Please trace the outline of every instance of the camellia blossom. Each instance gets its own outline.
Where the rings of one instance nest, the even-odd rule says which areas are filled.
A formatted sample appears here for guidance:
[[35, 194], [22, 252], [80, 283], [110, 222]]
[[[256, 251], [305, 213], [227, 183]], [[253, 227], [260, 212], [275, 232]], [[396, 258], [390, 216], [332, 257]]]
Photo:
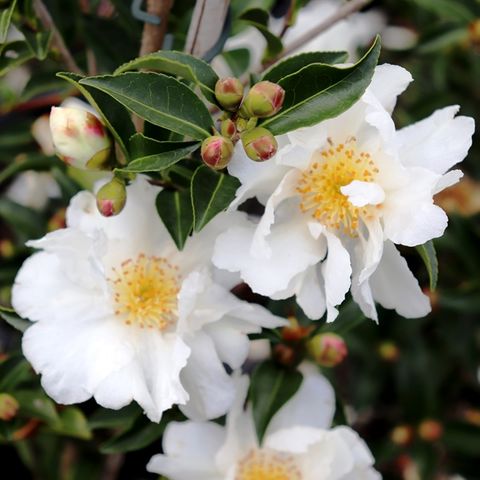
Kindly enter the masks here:
[[231, 214], [220, 215], [198, 234], [188, 239], [183, 250], [178, 250], [156, 212], [155, 198], [159, 190], [140, 177], [129, 186], [126, 207], [117, 217], [105, 218], [97, 210], [95, 196], [89, 192], [81, 192], [73, 198], [67, 212], [67, 228], [47, 234], [44, 238], [29, 242], [29, 246], [42, 249], [27, 260], [19, 271], [12, 291], [12, 304], [18, 313], [34, 322], [25, 332], [22, 345], [25, 356], [40, 375], [44, 389], [57, 403], [68, 404], [82, 402], [93, 396], [101, 406], [118, 409], [136, 400], [152, 421], [159, 421], [163, 412], [176, 403], [192, 419], [214, 418], [224, 414], [230, 407], [234, 397], [234, 383], [222, 364], [238, 369], [247, 356], [249, 344], [247, 334], [261, 331], [261, 327], [277, 327], [285, 322], [259, 306], [241, 301], [214, 280], [214, 271], [210, 261], [212, 247], [221, 227], [231, 220]]
[[259, 222], [244, 220], [244, 224], [232, 227], [217, 239], [214, 262], [218, 267], [239, 273], [254, 291], [275, 298], [287, 298], [295, 294], [299, 304], [310, 318], [319, 319], [327, 310], [327, 320], [331, 321], [339, 314], [335, 307], [341, 303], [349, 290], [367, 317], [377, 320], [375, 301], [405, 317], [425, 316], [430, 310], [429, 302], [394, 244], [417, 246], [442, 235], [447, 225], [447, 215], [432, 201], [435, 194], [458, 181], [463, 174], [458, 170], [448, 171], [467, 155], [474, 129], [473, 119], [456, 115], [458, 106], [443, 107], [424, 120], [396, 132], [391, 114], [398, 96], [413, 79], [405, 69], [392, 65], [382, 65], [376, 69], [372, 82], [360, 100], [342, 115], [311, 127], [300, 129], [278, 138], [280, 148], [275, 158], [261, 164], [253, 163], [237, 147], [228, 170], [241, 181], [233, 207], [249, 197], [257, 197], [265, 206], [265, 211]]
[[346, 480], [351, 479], [374, 480], [382, 478], [373, 468], [374, 460], [367, 446], [351, 428], [342, 426], [330, 429], [335, 407], [334, 391], [327, 380], [318, 373], [310, 371], [305, 377], [299, 390], [275, 415], [270, 422], [262, 442], [258, 442], [251, 407], [243, 410], [248, 384], [248, 377], [238, 378], [238, 394], [232, 410], [228, 413], [225, 427], [210, 422], [172, 422], [168, 425], [163, 438], [163, 454], [155, 455], [147, 466], [147, 470], [166, 476], [171, 480], [271, 480]]

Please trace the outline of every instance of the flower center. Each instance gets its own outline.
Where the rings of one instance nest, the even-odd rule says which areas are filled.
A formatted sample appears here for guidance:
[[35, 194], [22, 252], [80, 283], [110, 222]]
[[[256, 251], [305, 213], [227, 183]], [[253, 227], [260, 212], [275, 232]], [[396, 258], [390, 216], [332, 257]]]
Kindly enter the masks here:
[[152, 256], [147, 256], [142, 253], [135, 260], [129, 259], [121, 263], [120, 268], [113, 268], [114, 278], [109, 278], [113, 288], [115, 305], [115, 315], [123, 320], [125, 324], [138, 326], [142, 328], [156, 328], [163, 331], [172, 326], [177, 321], [177, 295], [179, 291], [180, 280], [177, 267], [172, 265], [164, 258]]
[[300, 471], [292, 455], [282, 454], [268, 450], [252, 450], [238, 463], [236, 471], [235, 480], [301, 480], [302, 476]]
[[340, 230], [351, 236], [355, 236], [359, 226], [359, 219], [368, 215], [370, 207], [357, 207], [350, 202], [348, 196], [341, 193], [341, 187], [348, 185], [355, 180], [365, 182], [373, 182], [376, 175], [379, 171], [368, 152], [357, 152], [355, 139], [350, 139], [344, 144], [336, 145], [329, 139], [330, 147], [314, 153], [311, 164], [302, 174], [297, 186], [297, 191], [301, 197], [300, 207], [302, 211], [311, 213], [312, 217], [327, 227], [334, 230]]

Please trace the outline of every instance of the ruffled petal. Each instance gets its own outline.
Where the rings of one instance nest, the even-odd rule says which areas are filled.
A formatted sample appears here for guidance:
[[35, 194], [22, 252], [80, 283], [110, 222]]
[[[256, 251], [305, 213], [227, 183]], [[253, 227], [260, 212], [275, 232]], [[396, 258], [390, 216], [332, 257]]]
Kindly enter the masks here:
[[323, 316], [326, 310], [325, 287], [323, 278], [321, 276], [318, 266], [314, 265], [307, 269], [304, 274], [300, 274], [295, 288], [296, 294], [296, 301], [303, 311], [310, 319], [317, 320]]

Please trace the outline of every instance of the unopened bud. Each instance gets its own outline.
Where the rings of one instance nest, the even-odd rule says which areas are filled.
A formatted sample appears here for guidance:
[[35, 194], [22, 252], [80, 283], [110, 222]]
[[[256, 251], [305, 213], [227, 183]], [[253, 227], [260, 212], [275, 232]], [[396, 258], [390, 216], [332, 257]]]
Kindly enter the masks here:
[[15, 417], [18, 411], [19, 407], [17, 400], [12, 396], [6, 393], [0, 393], [0, 419], [4, 421], [8, 421]]
[[287, 367], [292, 367], [298, 364], [299, 358], [298, 353], [295, 348], [288, 345], [282, 344], [276, 344], [273, 350], [273, 356], [276, 361], [280, 364]]
[[241, 136], [242, 142], [245, 152], [249, 158], [255, 161], [264, 161], [269, 159], [274, 156], [277, 151], [278, 145], [276, 140], [272, 133], [262, 127], [258, 127], [247, 131]]
[[291, 316], [287, 319], [289, 320], [289, 325], [282, 328], [281, 333], [282, 338], [284, 341], [296, 343], [301, 341], [305, 339], [312, 331], [314, 327], [310, 326], [304, 326], [300, 325], [295, 317]]
[[109, 158], [111, 150], [111, 141], [104, 126], [96, 116], [85, 110], [77, 108], [72, 108], [52, 107], [50, 115], [50, 128], [55, 149], [58, 156], [66, 163], [75, 167], [83, 169], [100, 169], [104, 168]]
[[11, 240], [6, 239], [2, 239], [1, 241], [0, 239], [0, 256], [4, 258], [10, 258], [14, 256], [15, 252], [15, 247]]
[[237, 133], [237, 128], [235, 122], [234, 122], [230, 119], [226, 119], [222, 121], [221, 126], [221, 135], [232, 140], [236, 137]]
[[385, 341], [380, 344], [378, 348], [378, 353], [382, 359], [388, 362], [394, 362], [398, 359], [400, 355], [400, 351], [397, 345], [390, 341]]
[[231, 111], [235, 111], [241, 103], [243, 97], [244, 89], [243, 84], [236, 78], [232, 77], [229, 77], [218, 80], [215, 86], [215, 95], [218, 101], [222, 107], [226, 110]]
[[277, 84], [267, 81], [262, 81], [252, 86], [245, 98], [240, 109], [240, 114], [246, 118], [255, 117], [263, 118], [275, 115], [282, 107], [285, 95], [284, 89]]
[[124, 182], [117, 178], [113, 178], [112, 180], [101, 187], [96, 196], [97, 208], [102, 215], [106, 217], [114, 216], [120, 213], [123, 209], [125, 205], [127, 196], [126, 189]]
[[316, 334], [307, 344], [307, 348], [309, 353], [318, 365], [328, 367], [333, 367], [341, 363], [348, 354], [347, 348], [343, 338], [333, 333]]
[[392, 431], [390, 437], [392, 442], [397, 445], [402, 446], [408, 445], [413, 439], [413, 430], [411, 426], [407, 425], [397, 425]]
[[443, 431], [443, 426], [439, 421], [431, 419], [426, 419], [420, 423], [418, 429], [418, 433], [421, 439], [425, 441], [432, 442], [436, 441], [442, 437]]
[[219, 135], [214, 135], [204, 140], [201, 147], [201, 157], [205, 164], [214, 169], [219, 170], [225, 168], [229, 162], [233, 154], [234, 146], [230, 139]]

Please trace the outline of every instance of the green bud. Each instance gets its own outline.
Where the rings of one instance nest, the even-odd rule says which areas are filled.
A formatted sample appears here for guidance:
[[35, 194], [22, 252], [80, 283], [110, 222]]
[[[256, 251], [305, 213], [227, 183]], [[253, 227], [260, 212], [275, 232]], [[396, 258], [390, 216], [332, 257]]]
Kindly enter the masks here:
[[215, 86], [215, 95], [218, 101], [222, 107], [226, 110], [231, 111], [235, 111], [241, 103], [243, 96], [244, 88], [242, 83], [236, 78], [232, 77], [229, 77], [218, 80]]
[[252, 86], [245, 98], [240, 109], [240, 113], [244, 118], [256, 117], [263, 118], [272, 116], [280, 110], [283, 104], [285, 93], [284, 89], [277, 84], [267, 81], [262, 81]]
[[225, 137], [234, 140], [237, 135], [237, 128], [235, 122], [234, 122], [230, 119], [226, 119], [221, 122], [221, 135]]
[[97, 207], [99, 211], [103, 216], [108, 217], [118, 215], [123, 209], [125, 205], [127, 196], [125, 184], [123, 181], [115, 177], [109, 182], [100, 188], [101, 189], [97, 192], [96, 199]]
[[214, 170], [219, 170], [225, 168], [229, 162], [233, 154], [234, 146], [230, 139], [219, 135], [214, 135], [204, 140], [201, 147], [201, 156], [204, 163]]
[[276, 140], [272, 133], [262, 127], [256, 127], [255, 129], [249, 130], [242, 134], [241, 138], [244, 149], [248, 157], [255, 161], [264, 161], [269, 159], [274, 156], [277, 151], [278, 145]]
[[326, 367], [333, 367], [342, 362], [347, 355], [348, 351], [345, 342], [342, 337], [333, 333], [325, 333], [323, 334], [318, 334], [308, 341], [307, 345], [307, 349], [309, 353], [318, 365]]

